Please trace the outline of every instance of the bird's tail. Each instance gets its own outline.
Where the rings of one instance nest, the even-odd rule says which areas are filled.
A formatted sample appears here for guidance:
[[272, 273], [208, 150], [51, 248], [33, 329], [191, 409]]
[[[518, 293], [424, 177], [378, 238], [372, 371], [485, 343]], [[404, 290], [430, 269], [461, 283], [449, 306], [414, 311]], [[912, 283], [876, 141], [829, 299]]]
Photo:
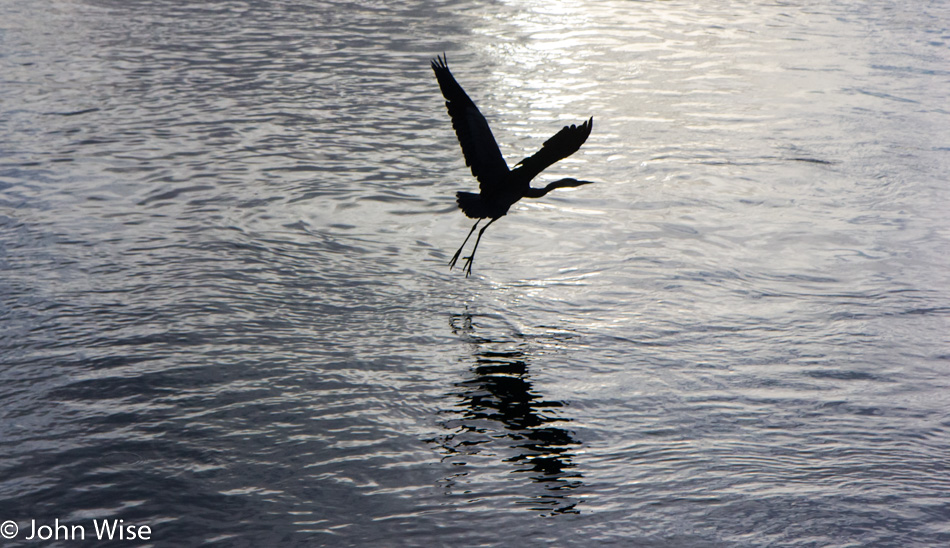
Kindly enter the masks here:
[[482, 201], [482, 197], [478, 194], [467, 192], [457, 192], [456, 196], [459, 207], [468, 217], [477, 219], [489, 217], [487, 209]]

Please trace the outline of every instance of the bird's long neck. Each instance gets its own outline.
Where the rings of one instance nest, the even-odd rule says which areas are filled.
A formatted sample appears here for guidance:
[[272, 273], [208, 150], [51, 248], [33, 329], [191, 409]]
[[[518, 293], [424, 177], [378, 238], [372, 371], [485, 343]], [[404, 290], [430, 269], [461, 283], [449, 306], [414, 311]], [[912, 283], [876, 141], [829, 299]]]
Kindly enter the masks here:
[[532, 198], [539, 198], [545, 195], [554, 189], [568, 187], [574, 187], [589, 183], [585, 181], [580, 181], [570, 178], [566, 178], [550, 183], [542, 188], [537, 188], [529, 187], [527, 192], [525, 193], [525, 197]]
[[550, 184], [543, 188], [539, 188], [529, 187], [527, 192], [525, 193], [525, 197], [530, 198], [539, 198], [543, 196], [548, 193], [552, 189]]

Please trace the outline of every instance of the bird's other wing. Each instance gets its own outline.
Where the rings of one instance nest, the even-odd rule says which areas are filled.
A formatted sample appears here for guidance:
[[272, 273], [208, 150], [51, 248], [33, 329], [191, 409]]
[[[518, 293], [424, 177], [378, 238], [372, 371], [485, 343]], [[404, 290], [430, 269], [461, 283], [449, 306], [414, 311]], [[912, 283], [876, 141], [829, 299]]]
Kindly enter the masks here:
[[443, 57], [440, 56], [430, 62], [440, 87], [466, 162], [475, 177], [479, 180], [481, 191], [490, 191], [506, 180], [509, 170], [486, 120], [452, 75]]
[[545, 169], [558, 161], [568, 157], [579, 149], [587, 139], [592, 129], [592, 117], [579, 126], [575, 125], [566, 126], [545, 142], [540, 150], [533, 155], [524, 159], [515, 166], [514, 172], [519, 174], [518, 179], [530, 181]]

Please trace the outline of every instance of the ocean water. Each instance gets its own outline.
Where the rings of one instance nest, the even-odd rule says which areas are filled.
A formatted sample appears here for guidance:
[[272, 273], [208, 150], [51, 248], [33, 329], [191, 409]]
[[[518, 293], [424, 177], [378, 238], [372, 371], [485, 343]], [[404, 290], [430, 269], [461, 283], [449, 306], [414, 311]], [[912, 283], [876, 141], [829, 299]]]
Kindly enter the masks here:
[[[415, 2], [10, 0], [0, 3], [0, 520], [3, 546], [75, 546], [80, 528], [90, 543], [103, 520], [132, 526], [154, 546], [702, 546], [929, 547], [950, 544], [950, 44], [950, 6], [943, 2], [591, 2], [529, 1]], [[472, 224], [455, 207], [454, 192], [477, 188], [465, 165], [428, 61], [444, 51], [455, 76], [486, 115], [509, 165], [532, 153], [562, 126], [594, 117], [594, 133], [578, 153], [548, 169], [539, 183], [567, 175], [597, 183], [519, 203], [484, 234], [470, 279], [446, 265]]]

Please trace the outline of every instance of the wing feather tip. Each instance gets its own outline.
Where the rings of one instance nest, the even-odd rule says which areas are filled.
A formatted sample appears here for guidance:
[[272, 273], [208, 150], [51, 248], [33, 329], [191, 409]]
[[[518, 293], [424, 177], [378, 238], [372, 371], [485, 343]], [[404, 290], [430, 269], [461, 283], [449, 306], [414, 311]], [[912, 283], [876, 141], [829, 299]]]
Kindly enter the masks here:
[[431, 65], [434, 70], [448, 70], [447, 61], [447, 56], [444, 51], [442, 54], [431, 60]]

